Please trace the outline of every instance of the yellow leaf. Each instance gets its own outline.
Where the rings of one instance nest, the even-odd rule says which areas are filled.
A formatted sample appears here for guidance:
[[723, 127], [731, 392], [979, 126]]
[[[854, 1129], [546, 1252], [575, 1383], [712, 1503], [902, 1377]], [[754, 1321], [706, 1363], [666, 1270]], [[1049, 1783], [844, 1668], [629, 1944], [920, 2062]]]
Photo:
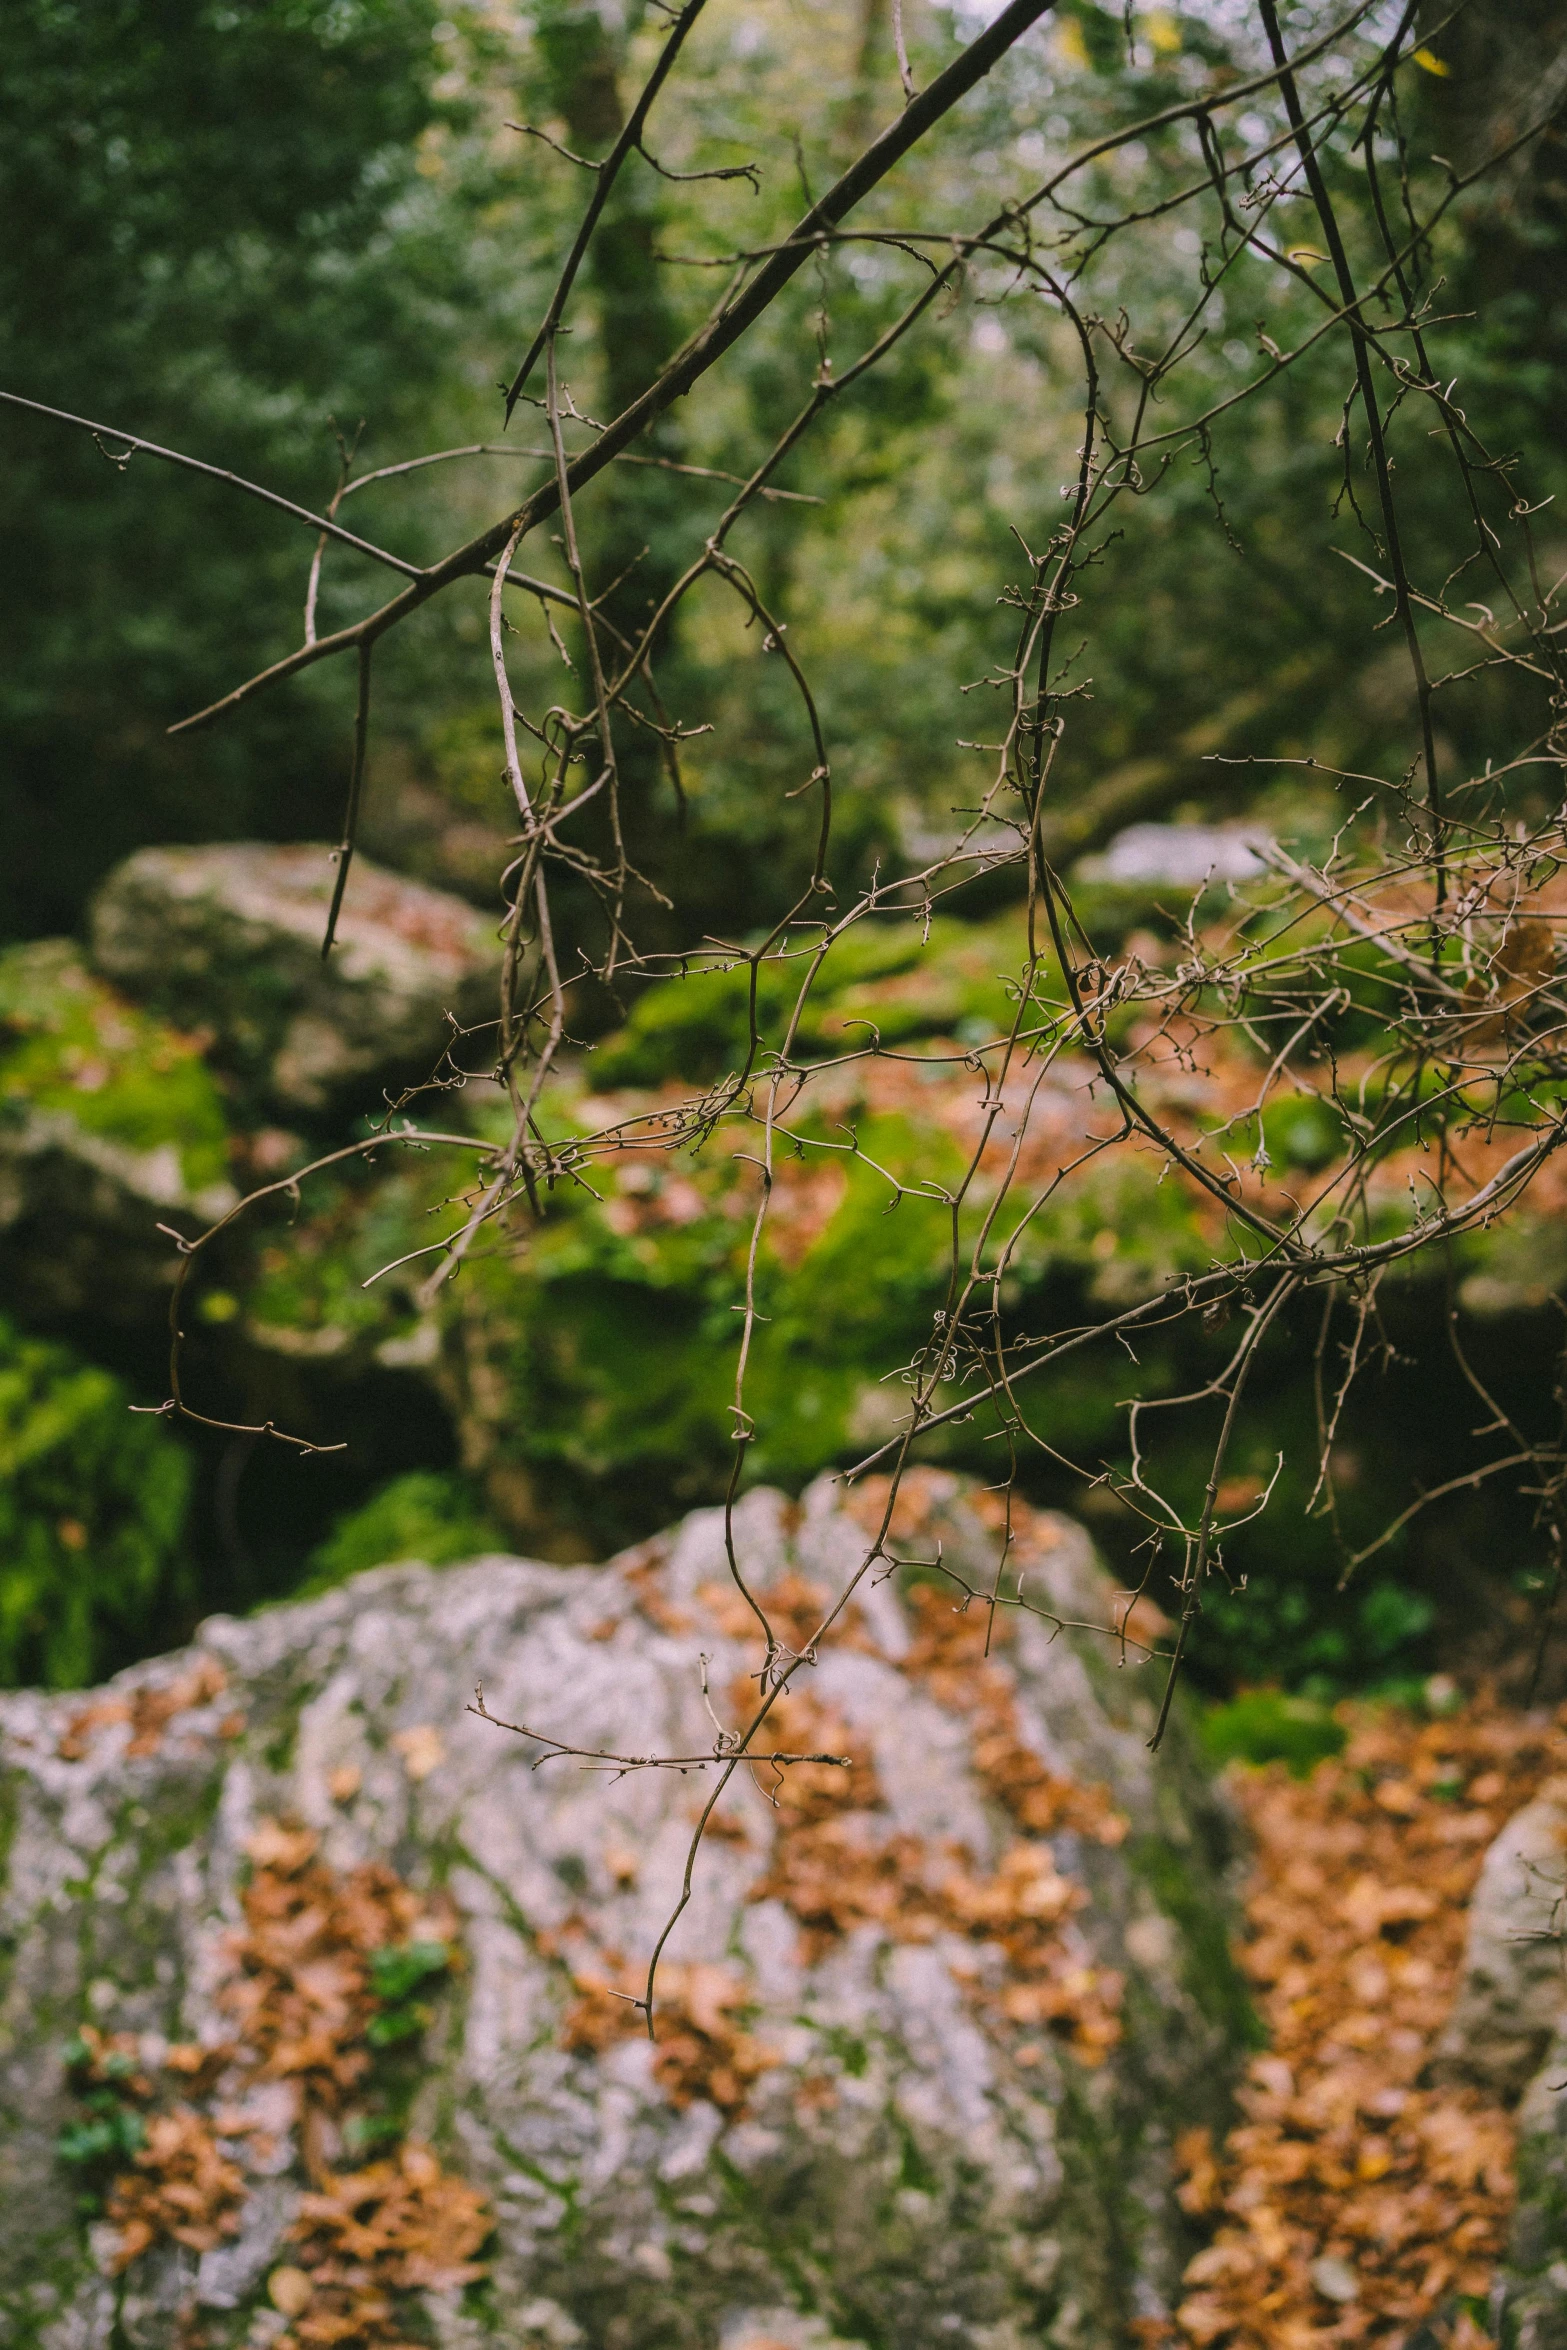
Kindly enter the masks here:
[[267, 2281], [268, 2295], [276, 2308], [289, 2318], [301, 2315], [315, 2295], [310, 2276], [295, 2266], [280, 2266], [272, 2272]]
[[1413, 61], [1426, 71], [1440, 78], [1450, 78], [1453, 68], [1426, 46], [1416, 47], [1412, 53]]
[[1165, 9], [1156, 9], [1148, 13], [1142, 25], [1156, 54], [1165, 55], [1179, 52], [1182, 45], [1179, 25], [1173, 12]]
[[408, 1777], [417, 1782], [427, 1778], [445, 1759], [444, 1743], [438, 1729], [425, 1723], [394, 1734], [389, 1743], [400, 1753]]

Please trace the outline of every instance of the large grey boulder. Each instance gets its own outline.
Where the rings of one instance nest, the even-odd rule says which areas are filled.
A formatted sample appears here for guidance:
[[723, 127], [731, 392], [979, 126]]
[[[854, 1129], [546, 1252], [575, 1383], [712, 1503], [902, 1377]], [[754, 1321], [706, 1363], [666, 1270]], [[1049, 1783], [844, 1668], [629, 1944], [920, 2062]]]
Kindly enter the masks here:
[[[315, 2112], [308, 2146], [286, 2080], [198, 2059], [233, 2033], [234, 1951], [247, 1871], [305, 1851], [341, 1885], [378, 1863], [460, 1919], [463, 1969], [435, 1994], [404, 2122], [416, 2164], [445, 2163], [494, 2213], [484, 2286], [412, 2265], [410, 2334], [446, 2345], [809, 2350], [895, 2342], [900, 2350], [1119, 2350], [1171, 2307], [1191, 2245], [1173, 2193], [1172, 2138], [1195, 2121], [1221, 2126], [1245, 2010], [1224, 1951], [1231, 1819], [1175, 1733], [1158, 1757], [1146, 1750], [1158, 1688], [1105, 1634], [1116, 1603], [1079, 1527], [1027, 1513], [1013, 1554], [1035, 1603], [1069, 1621], [1015, 1620], [993, 1659], [950, 1603], [876, 1584], [822, 1654], [779, 1734], [851, 1754], [855, 1769], [735, 1775], [670, 1947], [655, 2046], [622, 2000], [677, 1896], [694, 1814], [714, 1773], [581, 1768], [465, 1711], [478, 1679], [495, 1715], [607, 1753], [708, 1755], [758, 1657], [725, 1565], [721, 1513], [707, 1511], [604, 1568], [556, 1568], [498, 1556], [455, 1568], [385, 1567], [319, 1599], [203, 1626], [195, 1646], [87, 1696], [0, 1698], [9, 1853], [0, 1919], [0, 2337], [31, 2350], [206, 2344], [271, 2343], [314, 2288], [290, 2225], [311, 2208], [300, 2165], [342, 2169], [348, 2124]], [[228, 2152], [203, 2189], [228, 2210], [219, 2241], [157, 2242], [110, 2275], [127, 2239], [84, 2224], [55, 2144], [79, 2114], [60, 2049], [85, 2022], [155, 2067], [171, 2041]], [[739, 1510], [740, 1557], [795, 1642], [864, 1554], [867, 1536], [825, 1479], [798, 1506], [758, 1491]], [[949, 1478], [928, 1478], [912, 1546], [981, 1577], [997, 1540]]]
[[468, 1024], [494, 1018], [499, 952], [493, 925], [456, 896], [401, 878], [359, 856], [354, 860], [330, 958], [320, 953], [336, 874], [334, 853], [324, 845], [241, 844], [140, 850], [108, 877], [91, 908], [91, 947], [95, 965], [113, 983], [179, 1025], [211, 1035], [213, 1053], [280, 1109], [310, 1111], [383, 1078], [421, 1075], [435, 1063], [450, 1034], [448, 1014]]

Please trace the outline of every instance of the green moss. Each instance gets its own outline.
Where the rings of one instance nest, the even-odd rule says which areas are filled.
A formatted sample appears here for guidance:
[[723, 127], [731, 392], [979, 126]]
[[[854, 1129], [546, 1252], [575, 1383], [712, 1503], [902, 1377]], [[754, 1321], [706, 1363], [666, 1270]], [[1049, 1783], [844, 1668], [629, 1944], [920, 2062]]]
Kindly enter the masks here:
[[223, 1774], [193, 1759], [187, 1773], [164, 1774], [146, 1807], [129, 1800], [118, 1806], [114, 1837], [95, 1857], [91, 1887], [81, 1895], [79, 1918], [80, 1980], [105, 1977], [126, 1993], [155, 1992], [159, 1999], [177, 1996], [172, 1979], [165, 1980], [170, 1950], [169, 1904], [172, 1886], [167, 1866], [175, 1856], [208, 1837], [222, 1796]]
[[327, 1539], [311, 1556], [308, 1578], [294, 1597], [314, 1596], [369, 1568], [406, 1559], [417, 1559], [428, 1565], [441, 1565], [508, 1548], [503, 1532], [481, 1511], [461, 1477], [430, 1471], [412, 1471], [392, 1480], [356, 1510], [339, 1517]]
[[263, 1751], [263, 1758], [268, 1769], [278, 1775], [286, 1774], [292, 1767], [298, 1742], [301, 1702], [290, 1707], [268, 1741]]
[[0, 1776], [0, 1897], [8, 1890], [11, 1852], [20, 1815], [20, 1782], [15, 1775]]
[[932, 2194], [939, 2184], [936, 2173], [926, 2158], [912, 2129], [900, 2114], [894, 2113], [892, 2117], [898, 2141], [900, 2157], [897, 2174], [898, 2189]]
[[[865, 2040], [841, 2027], [830, 2027], [821, 2034], [824, 2043], [842, 2066], [845, 2073], [852, 2078], [864, 2078], [869, 2066], [869, 2049]], [[811, 2025], [810, 2017], [800, 2017], [799, 2021]]]
[[1272, 1689], [1246, 1690], [1230, 1702], [1209, 1707], [1201, 1717], [1199, 1733], [1204, 1750], [1215, 1766], [1238, 1760], [1256, 1765], [1284, 1761], [1297, 1778], [1307, 1777], [1318, 1761], [1342, 1751], [1347, 1734], [1330, 1707], [1304, 1697], [1292, 1697]]
[[1077, 2304], [1103, 2314], [1105, 2341], [1124, 2338], [1129, 2280], [1138, 2273], [1141, 2240], [1146, 2232], [1147, 2215], [1131, 2189], [1136, 2169], [1136, 2145], [1128, 2143], [1127, 2128], [1139, 2134], [1151, 2117], [1144, 2111], [1134, 2117], [1097, 2098], [1082, 2076], [1066, 2070], [1056, 2118], [1056, 2141], [1064, 2172], [1064, 2220], [1074, 2242], [1070, 2295]]
[[1516, 2163], [1519, 2216], [1512, 2254], [1512, 2267], [1526, 2274], [1535, 2273], [1561, 2258], [1567, 2239], [1567, 2166], [1559, 2136], [1554, 2132], [1526, 2132], [1519, 2140]]
[[172, 1148], [186, 1188], [195, 1193], [227, 1178], [227, 1127], [221, 1098], [194, 1039], [181, 1035], [118, 997], [87, 971], [70, 941], [45, 940], [0, 952], [0, 1107], [67, 1114], [83, 1133], [141, 1155]]
[[115, 1837], [104, 1856], [118, 1847], [134, 1853], [136, 1887], [144, 1885], [160, 1865], [208, 1835], [222, 1797], [222, 1774], [193, 1756], [188, 1777], [162, 1776], [150, 1807], [129, 1799], [120, 1806], [115, 1821]]

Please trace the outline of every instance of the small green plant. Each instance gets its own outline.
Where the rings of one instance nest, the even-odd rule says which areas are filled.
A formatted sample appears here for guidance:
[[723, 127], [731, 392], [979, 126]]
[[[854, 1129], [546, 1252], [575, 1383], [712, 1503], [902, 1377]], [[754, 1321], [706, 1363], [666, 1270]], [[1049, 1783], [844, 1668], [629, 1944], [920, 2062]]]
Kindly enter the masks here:
[[452, 1954], [448, 1944], [436, 1941], [415, 1941], [371, 1951], [368, 1961], [371, 1987], [383, 2006], [366, 2027], [366, 2040], [375, 2048], [397, 2046], [420, 2035], [430, 2020], [430, 2008], [412, 1996], [424, 1983], [450, 1969]]
[[94, 2033], [84, 2033], [65, 2046], [60, 2057], [81, 2107], [81, 2115], [65, 2128], [55, 2142], [55, 2157], [78, 2173], [82, 2183], [81, 2208], [85, 2214], [98, 2211], [108, 2178], [134, 2160], [145, 2142], [145, 2125], [140, 2105], [150, 2088], [134, 2052]]

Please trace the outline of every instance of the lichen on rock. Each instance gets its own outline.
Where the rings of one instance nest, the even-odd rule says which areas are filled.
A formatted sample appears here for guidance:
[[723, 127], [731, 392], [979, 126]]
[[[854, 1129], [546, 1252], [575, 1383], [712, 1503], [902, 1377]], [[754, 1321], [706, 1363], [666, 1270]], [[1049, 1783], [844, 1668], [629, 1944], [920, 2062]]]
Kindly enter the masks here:
[[[1222, 1915], [1230, 1820], [1177, 1736], [1157, 1758], [1145, 1748], [1156, 1697], [1114, 1635], [1115, 1599], [1076, 1526], [1026, 1512], [1016, 1534], [1035, 1602], [1078, 1629], [1012, 1617], [992, 1651], [928, 1580], [866, 1582], [839, 1638], [804, 1672], [792, 1731], [833, 1735], [854, 1766], [739, 1770], [724, 1793], [661, 1979], [654, 2041], [625, 2002], [676, 1894], [706, 1771], [587, 1771], [465, 1710], [478, 1678], [493, 1713], [588, 1748], [710, 1755], [720, 1720], [759, 1661], [736, 1616], [717, 1511], [596, 1570], [492, 1558], [444, 1570], [398, 1565], [245, 1622], [212, 1620], [186, 1655], [136, 1669], [96, 1697], [0, 1699], [13, 1836], [0, 1921], [9, 1962], [0, 2021], [0, 2307], [12, 2339], [40, 2350], [175, 2341], [182, 2310], [215, 2350], [280, 2333], [303, 2293], [382, 2291], [403, 2338], [642, 2349], [741, 2340], [1110, 2350], [1170, 2307], [1190, 2244], [1174, 2194], [1172, 2139], [1196, 2117], [1222, 2122], [1235, 2042], [1190, 1990], [1187, 1934], [1126, 1855], [1154, 1837]], [[151, 2187], [122, 2186], [88, 2240], [56, 2142], [81, 2122], [83, 2025], [150, 2061], [187, 2048], [232, 2077], [199, 2094], [156, 2090], [147, 2110], [196, 2116], [162, 2132], [176, 2187], [207, 2162], [212, 2243], [181, 2243]], [[740, 1554], [793, 1640], [866, 1555], [866, 1531], [826, 1479], [795, 1505], [758, 1490], [738, 1510]], [[270, 1871], [273, 1934], [398, 1884], [418, 1913], [288, 1961], [333, 2024], [323, 2046], [303, 2006], [283, 2028], [236, 1946], [257, 1947], [257, 1883]], [[461, 2215], [466, 2279], [381, 2266], [366, 2287], [342, 2278], [416, 2192]], [[982, 1574], [996, 1537], [954, 1477], [924, 1473], [893, 1546]], [[452, 1947], [406, 2044], [373, 2029], [375, 1986], [398, 1951]], [[154, 2237], [127, 2257], [124, 2221], [139, 2211]]]

